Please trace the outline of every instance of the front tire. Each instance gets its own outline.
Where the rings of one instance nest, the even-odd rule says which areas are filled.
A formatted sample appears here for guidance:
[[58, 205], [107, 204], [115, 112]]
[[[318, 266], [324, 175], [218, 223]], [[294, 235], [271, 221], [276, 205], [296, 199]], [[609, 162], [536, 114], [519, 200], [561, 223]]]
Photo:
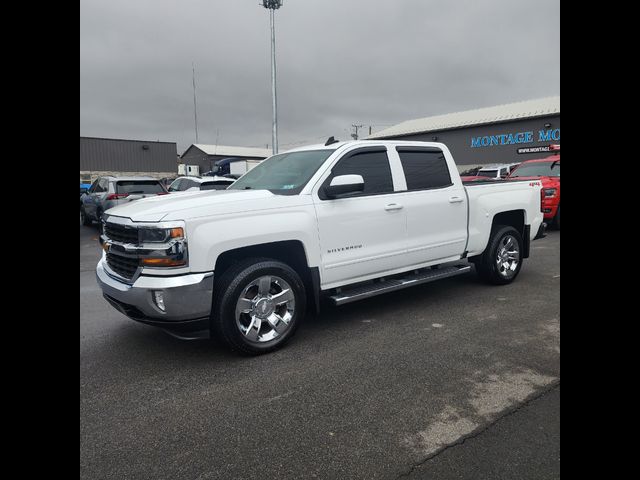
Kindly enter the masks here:
[[493, 228], [487, 247], [483, 253], [479, 258], [475, 265], [480, 278], [489, 283], [497, 285], [503, 285], [511, 283], [519, 274], [522, 264], [522, 259], [521, 255], [523, 243], [520, 232], [513, 227], [509, 226], [502, 226], [498, 225]]
[[294, 334], [304, 317], [306, 309], [306, 292], [300, 276], [290, 267], [282, 262], [266, 258], [251, 258], [240, 262], [228, 269], [216, 284], [211, 321], [212, 336], [221, 340], [232, 349], [246, 355], [257, 355], [267, 353], [282, 347]]

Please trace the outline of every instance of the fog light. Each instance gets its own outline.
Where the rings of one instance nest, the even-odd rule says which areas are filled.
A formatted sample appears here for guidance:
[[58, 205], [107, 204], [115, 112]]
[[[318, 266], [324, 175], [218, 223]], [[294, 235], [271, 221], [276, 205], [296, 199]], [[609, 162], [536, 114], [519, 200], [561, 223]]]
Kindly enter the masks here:
[[154, 300], [159, 309], [163, 311], [164, 313], [165, 309], [164, 300], [162, 291], [155, 291], [153, 292], [154, 298]]

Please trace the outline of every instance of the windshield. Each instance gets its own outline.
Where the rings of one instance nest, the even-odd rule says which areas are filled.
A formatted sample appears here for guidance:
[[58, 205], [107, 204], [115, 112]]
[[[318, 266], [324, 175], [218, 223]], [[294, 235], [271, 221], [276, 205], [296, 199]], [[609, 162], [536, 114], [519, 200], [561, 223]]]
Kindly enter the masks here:
[[522, 164], [509, 176], [512, 178], [518, 177], [541, 176], [560, 177], [560, 161], [550, 161], [548, 162], [537, 162], [526, 164]]
[[480, 170], [479, 172], [478, 170], [477, 176], [493, 178], [497, 177], [497, 170]]
[[317, 170], [335, 150], [314, 150], [277, 154], [265, 160], [244, 175], [228, 188], [229, 190], [260, 189], [270, 190], [273, 194], [291, 195], [298, 194]]

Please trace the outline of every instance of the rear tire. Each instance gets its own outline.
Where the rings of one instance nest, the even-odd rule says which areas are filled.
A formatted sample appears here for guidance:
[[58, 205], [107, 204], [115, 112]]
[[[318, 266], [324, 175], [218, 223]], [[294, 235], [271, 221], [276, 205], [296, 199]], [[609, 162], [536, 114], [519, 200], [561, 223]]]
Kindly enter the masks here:
[[271, 352], [282, 347], [295, 333], [306, 312], [306, 293], [303, 282], [297, 272], [284, 263], [269, 258], [249, 258], [238, 263], [228, 269], [215, 284], [211, 323], [212, 337], [221, 340], [233, 350], [246, 355], [257, 355]]
[[495, 225], [492, 230], [488, 244], [482, 255], [476, 260], [475, 264], [476, 270], [481, 279], [488, 283], [498, 285], [504, 285], [512, 282], [519, 274], [522, 264], [523, 241], [520, 232], [513, 227], [509, 226]]

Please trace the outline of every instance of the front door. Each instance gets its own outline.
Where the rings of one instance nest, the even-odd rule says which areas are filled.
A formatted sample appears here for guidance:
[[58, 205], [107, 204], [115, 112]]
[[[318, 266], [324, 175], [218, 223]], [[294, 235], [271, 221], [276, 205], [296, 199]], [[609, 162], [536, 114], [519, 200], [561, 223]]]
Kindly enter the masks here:
[[[381, 272], [386, 272], [403, 265], [406, 246], [406, 213], [396, 196], [392, 171], [387, 154], [386, 147], [366, 147], [348, 152], [332, 167], [329, 177], [325, 179], [314, 197], [315, 206], [318, 222], [322, 264], [322, 288], [332, 288], [368, 277], [375, 278]], [[364, 178], [364, 191], [349, 197], [332, 199], [326, 198], [323, 188], [337, 175], [358, 174]]]

